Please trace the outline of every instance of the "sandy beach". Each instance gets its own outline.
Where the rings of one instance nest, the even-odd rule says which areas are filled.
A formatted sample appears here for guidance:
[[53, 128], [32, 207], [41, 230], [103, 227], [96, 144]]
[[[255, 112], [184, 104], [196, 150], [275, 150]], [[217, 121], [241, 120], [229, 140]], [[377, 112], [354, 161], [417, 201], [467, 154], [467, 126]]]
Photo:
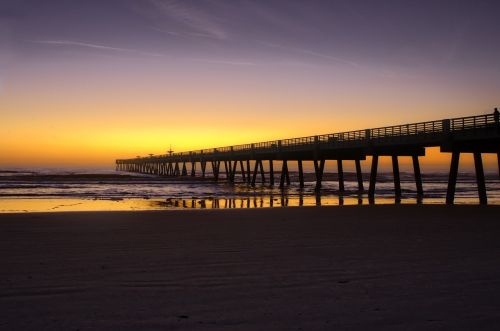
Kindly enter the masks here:
[[496, 328], [500, 320], [500, 207], [409, 205], [310, 207], [296, 208], [158, 211], [138, 212], [76, 212], [9, 214], [0, 215], [0, 330], [195, 330], [199, 329], [250, 330], [421, 329], [488, 330]]

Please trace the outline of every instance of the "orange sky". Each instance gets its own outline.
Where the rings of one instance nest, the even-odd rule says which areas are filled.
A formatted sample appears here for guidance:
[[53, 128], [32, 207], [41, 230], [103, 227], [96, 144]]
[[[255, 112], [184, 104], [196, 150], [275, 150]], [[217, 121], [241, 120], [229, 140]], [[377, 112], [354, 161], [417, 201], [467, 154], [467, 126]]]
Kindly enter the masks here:
[[[9, 110], [2, 118], [0, 140], [1, 167], [67, 166], [82, 167], [112, 167], [115, 159], [133, 157], [140, 155], [165, 153], [171, 144], [175, 151], [213, 147], [291, 137], [312, 135], [404, 123], [489, 112], [487, 104], [475, 108], [473, 103], [481, 104], [476, 100], [459, 105], [445, 103], [436, 108], [424, 103], [405, 106], [407, 100], [394, 98], [392, 94], [382, 94], [377, 97], [378, 103], [369, 104], [371, 100], [338, 99], [325, 93], [318, 95], [275, 87], [255, 86], [253, 90], [242, 91], [248, 86], [208, 87], [206, 92], [202, 87], [188, 95], [174, 93], [165, 97], [162, 91], [153, 91], [146, 89], [128, 90], [129, 86], [117, 86], [110, 82], [108, 88], [99, 82], [100, 77], [85, 82], [86, 89], [80, 90], [74, 86], [66, 87], [64, 83], [55, 87], [33, 82], [29, 93], [22, 91], [14, 86], [3, 91], [0, 108]], [[433, 150], [425, 160], [429, 163], [446, 167], [448, 157]], [[486, 158], [489, 167], [494, 164], [493, 158]]]

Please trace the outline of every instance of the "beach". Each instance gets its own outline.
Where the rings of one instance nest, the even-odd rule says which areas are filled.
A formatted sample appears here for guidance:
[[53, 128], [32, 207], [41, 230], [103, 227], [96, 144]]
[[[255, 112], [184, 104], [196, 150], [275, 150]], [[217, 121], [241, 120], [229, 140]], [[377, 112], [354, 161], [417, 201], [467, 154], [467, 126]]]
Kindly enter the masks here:
[[219, 329], [232, 330], [431, 329], [494, 329], [500, 320], [500, 206], [376, 205], [371, 206], [313, 207], [112, 212], [21, 213], [0, 215], [0, 330], [176, 330]]

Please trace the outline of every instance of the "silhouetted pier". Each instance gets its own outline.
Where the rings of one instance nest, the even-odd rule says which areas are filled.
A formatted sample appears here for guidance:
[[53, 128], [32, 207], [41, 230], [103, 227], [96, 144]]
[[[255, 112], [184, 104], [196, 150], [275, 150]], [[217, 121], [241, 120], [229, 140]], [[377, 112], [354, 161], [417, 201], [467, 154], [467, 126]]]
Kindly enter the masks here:
[[[481, 153], [495, 153], [497, 157], [500, 177], [500, 127], [498, 110], [490, 114], [408, 124], [329, 134], [287, 139], [160, 155], [116, 160], [117, 170], [164, 176], [211, 176], [217, 182], [223, 163], [226, 180], [232, 183], [238, 179], [254, 187], [260, 174], [260, 182], [275, 185], [274, 161], [281, 161], [279, 184], [280, 189], [290, 184], [288, 162], [297, 162], [300, 188], [304, 186], [303, 162], [312, 162], [314, 167], [317, 191], [321, 189], [325, 164], [325, 160], [335, 160], [337, 164], [339, 191], [344, 191], [343, 161], [353, 161], [355, 165], [359, 192], [364, 191], [361, 165], [360, 161], [372, 156], [368, 193], [369, 200], [374, 201], [379, 157], [387, 156], [392, 158], [394, 185], [396, 200], [401, 197], [398, 156], [412, 156], [416, 190], [419, 199], [424, 195], [419, 160], [419, 156], [425, 156], [425, 147], [440, 147], [441, 153], [452, 153], [446, 201], [449, 205], [454, 202], [460, 153], [473, 153], [479, 198], [481, 204], [487, 204], [487, 194]], [[269, 164], [267, 175], [263, 165], [265, 161]], [[207, 164], [212, 166], [207, 175]]]

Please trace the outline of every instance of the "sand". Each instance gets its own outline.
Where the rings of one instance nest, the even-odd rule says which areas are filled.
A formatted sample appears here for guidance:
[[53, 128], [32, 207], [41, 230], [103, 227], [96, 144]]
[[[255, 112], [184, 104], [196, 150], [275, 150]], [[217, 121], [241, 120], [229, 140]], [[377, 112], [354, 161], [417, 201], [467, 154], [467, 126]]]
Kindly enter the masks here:
[[360, 206], [225, 210], [197, 210], [134, 212], [97, 212], [9, 214], [0, 215], [0, 329], [5, 330], [271, 330], [395, 329], [413, 330], [430, 329], [470, 330], [495, 329], [500, 321], [500, 206], [394, 206]]

